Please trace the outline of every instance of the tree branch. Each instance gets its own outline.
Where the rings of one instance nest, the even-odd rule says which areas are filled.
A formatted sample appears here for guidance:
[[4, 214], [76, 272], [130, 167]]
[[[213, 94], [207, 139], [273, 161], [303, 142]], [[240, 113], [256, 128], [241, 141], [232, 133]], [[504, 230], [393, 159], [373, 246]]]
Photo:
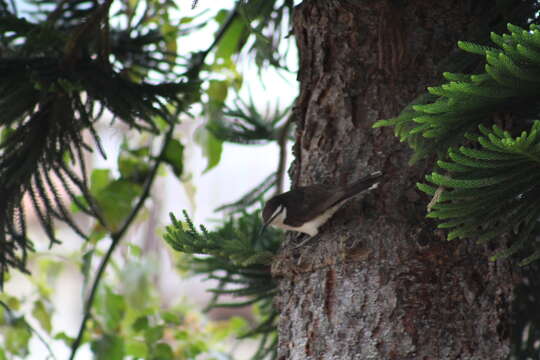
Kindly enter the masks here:
[[10, 0], [10, 3], [12, 7], [13, 13], [16, 16], [18, 16], [18, 10], [16, 4], [14, 0]]
[[84, 308], [84, 313], [77, 337], [74, 341], [71, 348], [71, 354], [69, 359], [73, 360], [79, 347], [80, 347], [87, 323], [91, 315], [90, 314], [100, 281], [114, 251], [143, 206], [150, 193], [152, 185], [157, 175], [158, 169], [162, 162], [168, 145], [172, 138], [175, 126], [173, 122], [165, 136], [163, 144], [160, 153], [156, 159], [147, 180], [142, 193], [138, 201], [126, 219], [122, 227], [117, 231], [111, 234], [111, 243], [107, 252], [102, 260], [91, 288], [90, 293]]
[[286, 149], [287, 142], [287, 138], [290, 126], [292, 122], [293, 116], [292, 113], [282, 127], [278, 135], [278, 145], [280, 150], [278, 166], [276, 174], [276, 194], [279, 194], [283, 192], [284, 181], [285, 173], [286, 169], [285, 169], [287, 157], [287, 147]]
[[197, 61], [192, 65], [188, 71], [188, 73], [198, 73], [204, 63], [207, 56], [219, 42], [239, 14], [238, 9], [240, 5], [241, 1], [238, 1], [235, 7], [229, 15], [219, 30], [214, 39], [211, 45], [204, 51], [198, 55], [199, 57]]
[[[157, 173], [158, 167], [162, 163], [167, 145], [172, 138], [174, 127], [172, 124], [165, 138], [161, 152], [150, 174], [142, 194], [135, 206], [120, 229], [111, 235], [112, 242], [99, 267], [84, 308], [84, 313], [78, 334], [72, 345], [71, 350], [70, 360], [73, 360], [79, 347], [80, 347], [82, 340], [90, 314], [100, 281], [113, 253], [121, 239], [135, 218], [142, 207], [150, 192], [150, 189]], [[219, 30], [211, 45], [205, 51], [200, 54], [198, 59], [188, 71], [188, 73], [194, 73], [198, 74], [208, 55], [219, 42], [230, 27], [238, 15], [238, 8], [240, 3], [239, 1]]]

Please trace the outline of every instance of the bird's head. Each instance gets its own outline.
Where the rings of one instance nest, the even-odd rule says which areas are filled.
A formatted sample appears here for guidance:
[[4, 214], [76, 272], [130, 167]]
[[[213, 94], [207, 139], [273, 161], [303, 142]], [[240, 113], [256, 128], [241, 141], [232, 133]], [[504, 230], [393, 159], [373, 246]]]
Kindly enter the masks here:
[[261, 233], [265, 230], [267, 226], [272, 225], [280, 224], [285, 220], [286, 214], [286, 208], [280, 197], [275, 197], [267, 201], [262, 212], [263, 226]]

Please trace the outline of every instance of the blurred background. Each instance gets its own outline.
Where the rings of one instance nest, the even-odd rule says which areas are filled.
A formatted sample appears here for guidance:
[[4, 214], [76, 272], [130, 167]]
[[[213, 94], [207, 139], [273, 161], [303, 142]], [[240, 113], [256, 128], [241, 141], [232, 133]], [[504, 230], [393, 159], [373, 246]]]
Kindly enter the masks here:
[[[122, 307], [122, 321], [146, 327], [145, 337], [155, 329], [155, 342], [178, 343], [184, 331], [193, 356], [179, 357], [176, 349], [174, 358], [219, 359], [223, 358], [250, 359], [256, 349], [256, 341], [240, 342], [234, 338], [239, 330], [253, 324], [253, 308], [217, 308], [207, 313], [202, 311], [213, 297], [207, 290], [217, 285], [215, 280], [204, 281], [205, 276], [196, 275], [179, 265], [183, 263], [182, 255], [173, 251], [163, 239], [164, 227], [170, 224], [169, 212], [180, 218], [185, 209], [195, 225], [203, 224], [211, 231], [220, 226], [228, 215], [223, 211], [215, 211], [222, 205], [235, 202], [278, 170], [281, 153], [286, 152], [285, 170], [289, 168], [292, 157], [290, 140], [281, 146], [275, 141], [256, 141], [245, 144], [219, 140], [219, 155], [213, 154], [205, 138], [209, 136], [207, 126], [213, 115], [208, 108], [212, 84], [227, 84], [228, 90], [223, 98], [223, 108], [232, 107], [240, 101], [257, 110], [263, 118], [270, 118], [275, 111], [284, 113], [278, 125], [285, 123], [298, 90], [296, 78], [297, 55], [293, 39], [289, 37], [279, 42], [279, 49], [284, 55], [280, 60], [280, 66], [263, 65], [245, 46], [232, 51], [230, 57], [235, 65], [226, 70], [213, 68], [209, 65], [201, 70], [202, 90], [201, 101], [192, 103], [188, 111], [180, 114], [174, 136], [183, 146], [181, 175], [175, 174], [169, 167], [161, 166], [143, 207], [116, 249], [102, 281], [102, 289], [95, 299], [93, 315], [75, 359], [110, 358], [167, 358], [150, 356], [148, 349], [135, 343], [123, 344], [124, 356], [114, 355], [115, 344], [106, 337], [95, 340], [99, 334], [125, 326], [117, 324], [108, 329], [106, 323], [113, 321], [115, 308]], [[1, 299], [11, 310], [5, 310], [0, 328], [0, 340], [5, 351], [0, 359], [67, 359], [73, 354], [70, 348], [80, 328], [93, 276], [111, 244], [110, 234], [96, 227], [96, 221], [82, 213], [71, 203], [74, 219], [81, 229], [92, 232], [94, 239], [84, 240], [62, 222], [55, 222], [55, 236], [62, 243], [51, 246], [30, 198], [26, 196], [23, 207], [27, 210], [27, 232], [35, 247], [35, 252], [30, 253], [27, 266], [31, 276], [11, 269]], [[144, 9], [167, 7], [166, 20], [169, 26], [176, 24], [197, 24], [192, 31], [178, 32], [175, 44], [179, 58], [188, 58], [205, 51], [214, 40], [227, 15], [238, 5], [235, 1], [177, 0], [176, 2], [160, 1], [113, 1], [110, 6], [110, 26], [126, 27], [126, 16], [131, 10], [133, 18], [144, 18]], [[94, 125], [101, 142], [106, 158], [97, 151], [85, 153], [86, 167], [92, 181], [98, 183], [101, 176], [115, 178], [123, 176], [121, 157], [125, 150], [146, 147], [153, 153], [159, 150], [159, 137], [132, 129], [106, 108]], [[20, 18], [36, 24], [43, 20], [40, 14], [60, 8], [62, 1], [10, 1], [6, 6]], [[145, 316], [126, 308], [157, 309], [161, 316], [180, 319], [176, 330], [168, 334], [167, 329], [139, 324], [157, 315]], [[148, 70], [145, 76], [152, 81], [163, 81], [170, 75]], [[8, 327], [8, 319], [12, 322], [22, 318], [32, 329]], [[207, 64], [223, 63], [212, 49], [205, 60]], [[250, 36], [273, 36], [263, 27], [259, 35], [252, 31], [243, 41], [250, 45]], [[57, 181], [59, 195], [67, 205], [72, 201]], [[185, 73], [186, 66], [179, 65], [168, 68], [169, 72]], [[285, 36], [291, 30], [289, 19], [280, 23]], [[93, 134], [85, 133], [85, 138], [91, 143]], [[83, 8], [97, 3], [82, 1]], [[261, 208], [258, 200], [250, 209]], [[286, 175], [283, 189], [290, 186]], [[235, 81], [241, 85], [231, 85]]]

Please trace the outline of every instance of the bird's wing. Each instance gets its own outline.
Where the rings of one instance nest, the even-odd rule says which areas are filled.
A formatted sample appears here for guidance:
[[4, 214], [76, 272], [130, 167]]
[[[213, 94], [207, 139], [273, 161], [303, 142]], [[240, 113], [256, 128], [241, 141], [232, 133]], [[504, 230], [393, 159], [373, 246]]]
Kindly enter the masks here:
[[366, 176], [350, 184], [344, 188], [334, 186], [314, 185], [296, 188], [294, 194], [294, 198], [289, 198], [289, 201], [295, 206], [287, 206], [288, 213], [285, 222], [288, 225], [296, 227], [300, 226], [334, 206], [340, 203], [344, 203], [348, 199], [368, 189], [373, 185], [378, 182], [382, 175], [381, 171], [377, 171]]
[[[301, 187], [294, 190], [302, 190], [295, 192], [296, 196], [290, 202], [294, 202], [294, 206], [288, 206], [285, 222], [288, 225], [298, 227], [302, 225], [306, 222], [313, 219], [314, 216], [319, 215], [331, 207], [344, 200], [345, 191], [332, 191], [332, 188], [324, 185], [310, 185], [312, 186]], [[325, 201], [321, 201], [321, 199], [326, 199]]]

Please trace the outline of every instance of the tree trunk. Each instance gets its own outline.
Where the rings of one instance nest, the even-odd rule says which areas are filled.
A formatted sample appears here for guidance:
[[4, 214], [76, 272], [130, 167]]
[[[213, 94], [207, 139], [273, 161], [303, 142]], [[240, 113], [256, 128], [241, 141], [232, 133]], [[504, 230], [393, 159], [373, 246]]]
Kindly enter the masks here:
[[[480, 11], [472, 15], [466, 1], [348, 1], [306, 1], [295, 9], [294, 30], [300, 53], [300, 73], [301, 91], [295, 109], [297, 128], [295, 152], [296, 159], [292, 171], [295, 185], [348, 183], [369, 172], [382, 169], [385, 176], [379, 188], [363, 198], [350, 201], [322, 230], [321, 235], [300, 248], [285, 246], [273, 265], [273, 273], [279, 280], [281, 294], [276, 303], [280, 310], [278, 359], [505, 359], [509, 352], [509, 307], [513, 281], [511, 264], [505, 262], [490, 262], [488, 258], [493, 252], [470, 241], [446, 241], [443, 234], [424, 218], [428, 198], [416, 189], [415, 183], [422, 180], [429, 162], [409, 166], [410, 151], [394, 137], [392, 128], [371, 129], [376, 120], [394, 117], [428, 86], [441, 83], [436, 66], [454, 50], [459, 39], [466, 39], [471, 26], [486, 16]], [[295, 244], [295, 235], [290, 235], [288, 243]]]

